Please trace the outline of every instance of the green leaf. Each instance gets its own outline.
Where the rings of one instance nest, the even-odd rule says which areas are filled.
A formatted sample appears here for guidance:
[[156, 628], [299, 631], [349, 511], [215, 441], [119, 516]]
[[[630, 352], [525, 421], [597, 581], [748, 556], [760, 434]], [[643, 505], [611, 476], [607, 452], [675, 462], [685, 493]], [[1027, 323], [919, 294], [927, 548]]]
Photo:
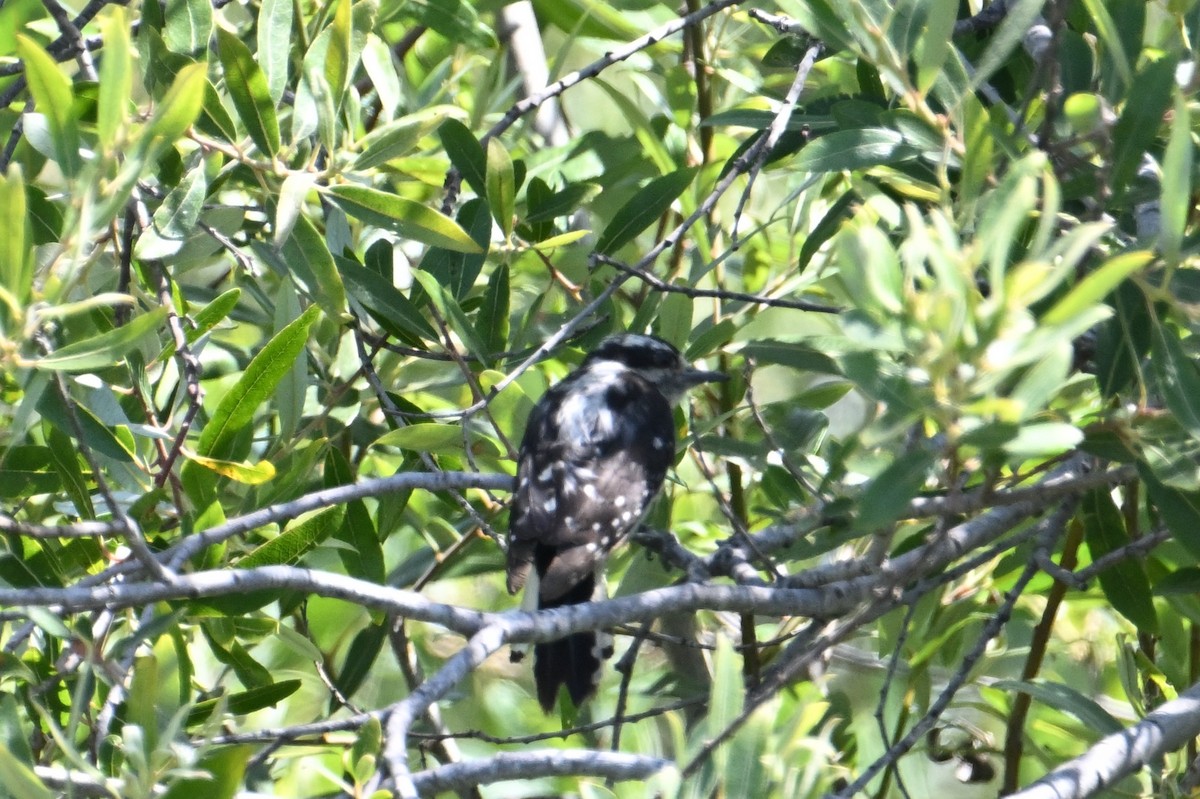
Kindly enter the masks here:
[[337, 258], [336, 263], [350, 295], [365, 307], [378, 322], [395, 335], [409, 340], [413, 343], [419, 343], [423, 340], [435, 340], [439, 337], [415, 305], [396, 288], [391, 281], [347, 258]]
[[476, 333], [475, 327], [466, 316], [458, 302], [446, 292], [433, 276], [417, 270], [413, 276], [426, 292], [442, 317], [479, 363], [487, 363], [489, 354], [482, 341]]
[[[342, 670], [336, 674], [334, 681], [342, 697], [350, 698], [369, 676], [388, 637], [389, 624], [385, 622], [368, 626], [356, 634], [347, 651]], [[331, 709], [335, 708], [336, 697], [330, 696]]]
[[207, 66], [204, 62], [187, 65], [178, 72], [171, 86], [156, 107], [155, 113], [146, 127], [140, 143], [146, 148], [144, 157], [151, 160], [156, 159], [163, 148], [173, 144], [197, 121], [204, 104], [205, 90], [208, 84], [206, 76]]
[[515, 195], [516, 189], [514, 178], [513, 163], [506, 149], [498, 139], [493, 138], [488, 141], [486, 183], [488, 203], [496, 220], [504, 234], [506, 240], [511, 236], [515, 209]]
[[1151, 147], [1160, 130], [1163, 118], [1170, 104], [1175, 84], [1175, 59], [1163, 57], [1156, 61], [1150, 61], [1138, 73], [1134, 80], [1136, 90], [1129, 93], [1124, 109], [1112, 130], [1113, 142], [1111, 184], [1119, 191], [1126, 190], [1135, 183], [1135, 175], [1142, 162], [1147, 149]]
[[213, 12], [210, 0], [167, 0], [163, 33], [164, 42], [172, 52], [188, 55], [207, 49], [213, 26]]
[[302, 315], [281, 330], [264, 345], [250, 362], [236, 383], [223, 397], [202, 431], [195, 451], [203, 457], [227, 458], [232, 449], [232, 441], [252, 420], [257, 409], [272, 396], [280, 380], [290, 370], [295, 359], [302, 356], [310, 328], [320, 314], [316, 306], [310, 306]]
[[247, 485], [260, 485], [273, 479], [276, 473], [274, 466], [270, 461], [260, 461], [256, 463], [245, 461], [240, 462], [207, 457], [185, 450], [188, 460], [216, 473], [235, 481]]
[[132, 319], [126, 324], [84, 340], [71, 343], [44, 357], [30, 361], [29, 365], [39, 369], [73, 372], [91, 371], [116, 364], [135, 348], [140, 346], [154, 334], [166, 316], [166, 308], [159, 307]]
[[1182, 94], [1176, 91], [1171, 130], [1163, 161], [1161, 204], [1162, 222], [1159, 245], [1167, 262], [1172, 263], [1178, 261], [1189, 214], [1191, 208], [1190, 197], [1192, 186], [1194, 147], [1191, 135], [1190, 106]]
[[333, 257], [325, 240], [305, 215], [299, 214], [293, 223], [291, 233], [280, 250], [285, 265], [298, 280], [299, 284], [315, 301], [319, 303], [331, 319], [340, 320], [344, 317], [346, 306], [346, 290]]
[[[21, 171], [18, 165], [10, 164], [7, 175], [0, 175], [0, 281], [8, 299], [18, 308], [24, 306], [32, 290], [33, 258], [33, 248], [29, 239], [28, 219], [26, 213], [26, 191]], [[0, 318], [7, 320], [9, 309], [5, 309]], [[7, 304], [0, 300], [0, 309]]]
[[867, 531], [879, 529], [893, 523], [908, 504], [921, 491], [933, 462], [933, 454], [923, 449], [916, 449], [899, 456], [871, 481], [860, 498], [855, 525], [857, 529]]
[[55, 794], [47, 788], [41, 780], [27, 764], [18, 759], [6, 745], [0, 743], [0, 784], [4, 785], [6, 794], [16, 799], [54, 799]]
[[796, 171], [809, 172], [823, 172], [861, 169], [888, 164], [896, 164], [916, 157], [918, 151], [906, 143], [899, 132], [885, 128], [871, 128], [836, 131], [819, 137], [805, 146], [790, 167]]
[[[191, 323], [185, 327], [185, 337], [188, 343], [193, 343], [213, 329], [218, 324], [227, 318], [240, 300], [241, 288], [232, 288], [219, 295], [203, 308], [191, 316]], [[165, 360], [173, 357], [176, 351], [175, 341], [171, 339], [166, 344], [158, 360]]]
[[918, 0], [915, 6], [921, 9], [921, 32], [913, 50], [912, 58], [917, 67], [917, 87], [919, 92], [923, 93], [929, 90], [943, 73], [943, 66], [952, 48], [952, 36], [958, 8], [958, 0]]
[[336, 105], [345, 94], [350, 71], [351, 47], [351, 0], [336, 0], [333, 17], [329, 27], [329, 38], [325, 56], [324, 77], [334, 96]]
[[268, 707], [272, 707], [293, 694], [302, 686], [302, 681], [298, 679], [280, 681], [269, 685], [231, 694], [225, 699], [220, 698], [210, 699], [199, 702], [192, 708], [187, 717], [186, 726], [191, 727], [204, 722], [223, 701], [226, 712], [235, 715], [244, 715]]
[[113, 6], [102, 24], [102, 38], [107, 50], [100, 64], [99, 77], [99, 92], [97, 104], [97, 133], [101, 151], [105, 153], [112, 153], [124, 125], [129, 124], [133, 82], [132, 46], [130, 38], [128, 13], [123, 6]]
[[[338, 554], [348, 575], [383, 585], [385, 578], [384, 555], [374, 523], [365, 503], [361, 500], [352, 500], [345, 505], [346, 512], [342, 523], [334, 533], [337, 539], [346, 543], [347, 547], [338, 547]], [[326, 455], [324, 472], [326, 488], [351, 484], [356, 480], [353, 468], [338, 448], [330, 447]]]
[[195, 228], [201, 213], [204, 199], [207, 194], [208, 184], [204, 165], [200, 164], [189, 172], [181, 183], [173, 188], [156, 211], [153, 218], [156, 231], [162, 238], [182, 241], [195, 232]]
[[[1114, 609], [1123, 615], [1141, 631], [1150, 634], [1158, 634], [1158, 620], [1151, 596], [1150, 585], [1141, 561], [1134, 559], [1125, 559], [1099, 573], [1100, 585]], [[1080, 511], [1086, 541], [1093, 561], [1130, 543], [1130, 538], [1125, 528], [1121, 513], [1113, 501], [1107, 489], [1099, 489], [1088, 492], [1081, 498]]]
[[901, 313], [904, 307], [904, 277], [899, 255], [887, 236], [874, 225], [847, 225], [837, 240], [840, 263], [839, 275], [845, 283], [847, 294], [878, 321], [893, 317]]
[[484, 302], [478, 313], [476, 325], [478, 335], [486, 352], [493, 356], [492, 360], [494, 364], [497, 355], [507, 349], [510, 323], [509, 319], [510, 287], [509, 265], [502, 263], [492, 272], [484, 297]]
[[51, 427], [46, 441], [51, 455], [53, 465], [66, 492], [70, 497], [80, 517], [86, 519], [96, 518], [87, 483], [80, 468], [77, 449], [67, 434], [56, 427]]
[[524, 220], [528, 225], [555, 219], [559, 217], [572, 215], [602, 191], [602, 187], [597, 183], [587, 182], [568, 184], [562, 189], [553, 193], [536, 204], [530, 198], [529, 211]]
[[280, 133], [273, 100], [264, 74], [248, 48], [234, 35], [222, 29], [217, 30], [218, 52], [225, 75], [225, 82], [236, 109], [251, 139], [263, 154], [274, 157], [280, 148]]
[[697, 168], [689, 167], [661, 176], [650, 181], [633, 195], [617, 212], [598, 238], [595, 249], [598, 253], [611, 254], [634, 239], [669, 210], [674, 201], [688, 188], [697, 172]]
[[56, 472], [51, 471], [52, 456], [48, 448], [39, 446], [23, 446], [10, 447], [0, 453], [0, 498], [10, 499], [35, 494], [56, 492], [60, 485]]
[[391, 446], [412, 451], [440, 453], [453, 452], [462, 452], [465, 442], [462, 426], [427, 422], [422, 422], [401, 427], [384, 434], [374, 442], [374, 446]]
[[1028, 681], [1000, 680], [990, 686], [999, 691], [1025, 693], [1044, 704], [1075, 717], [1086, 726], [1100, 735], [1107, 735], [1123, 730], [1124, 726], [1091, 698], [1065, 684], [1042, 681]]
[[71, 84], [52, 57], [35, 42], [21, 33], [16, 33], [16, 51], [24, 64], [24, 73], [37, 111], [44, 115], [54, 145], [55, 159], [66, 176], [70, 178], [77, 175], [83, 164], [80, 152], [80, 139]]
[[337, 506], [322, 510], [298, 522], [272, 539], [256, 548], [236, 563], [237, 568], [247, 569], [271, 565], [288, 565], [297, 563], [306, 554], [330, 536], [342, 523], [345, 511], [344, 507]]
[[1151, 324], [1152, 332], [1150, 367], [1167, 407], [1175, 416], [1181, 425], [1195, 438], [1200, 439], [1200, 375], [1194, 362], [1187, 357], [1177, 336], [1160, 321]]
[[1176, 539], [1195, 558], [1200, 559], [1200, 491], [1186, 491], [1165, 485], [1145, 463], [1138, 463], [1138, 472], [1145, 485], [1149, 501], [1156, 507], [1161, 518]]
[[1150, 263], [1154, 257], [1153, 253], [1143, 250], [1126, 252], [1109, 259], [1101, 266], [1087, 275], [1075, 286], [1042, 317], [1043, 324], [1052, 326], [1065, 323], [1100, 303], [1128, 277]]
[[487, 169], [487, 157], [482, 147], [471, 131], [461, 122], [456, 119], [448, 119], [439, 126], [438, 135], [451, 162], [479, 197], [487, 197], [486, 173]]
[[[446, 287], [456, 299], [461, 300], [471, 291], [483, 267], [491, 236], [493, 222], [487, 203], [483, 199], [475, 198], [464, 203], [457, 216], [458, 223], [480, 247], [480, 253], [466, 253], [439, 247], [431, 248], [422, 260], [420, 266], [422, 271], [434, 276], [438, 283]], [[414, 303], [420, 305], [425, 293], [414, 286], [412, 297]]]
[[410, 154], [420, 140], [444, 123], [446, 119], [465, 115], [462, 110], [450, 105], [440, 105], [427, 108], [392, 121], [373, 130], [361, 143], [363, 150], [354, 163], [354, 169], [363, 170], [384, 164], [392, 159]]
[[480, 253], [483, 249], [456, 222], [445, 215], [422, 204], [368, 187], [353, 185], [338, 185], [327, 190], [332, 200], [348, 214], [372, 225], [393, 231], [406, 238], [464, 253]]
[[264, 74], [271, 99], [276, 107], [281, 100], [288, 82], [293, 20], [293, 2], [289, 0], [262, 0], [259, 10], [256, 30], [257, 40], [257, 61]]

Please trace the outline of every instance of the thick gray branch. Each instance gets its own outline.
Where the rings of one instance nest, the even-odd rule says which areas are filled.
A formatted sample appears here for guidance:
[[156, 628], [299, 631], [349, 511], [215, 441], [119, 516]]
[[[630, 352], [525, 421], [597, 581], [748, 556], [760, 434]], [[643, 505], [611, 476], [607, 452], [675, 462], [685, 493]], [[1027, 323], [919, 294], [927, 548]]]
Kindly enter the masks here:
[[501, 753], [485, 760], [453, 764], [416, 773], [412, 779], [420, 796], [430, 796], [504, 780], [559, 776], [584, 775], [616, 781], [642, 780], [672, 766], [671, 762], [663, 759], [613, 752], [550, 749], [537, 751]]
[[1140, 769], [1149, 762], [1181, 747], [1200, 734], [1200, 683], [1189, 688], [1177, 698], [1165, 703], [1136, 725], [1104, 738], [1082, 755], [1062, 765], [1026, 789], [1010, 795], [1010, 799], [1082, 799], [1093, 796]]

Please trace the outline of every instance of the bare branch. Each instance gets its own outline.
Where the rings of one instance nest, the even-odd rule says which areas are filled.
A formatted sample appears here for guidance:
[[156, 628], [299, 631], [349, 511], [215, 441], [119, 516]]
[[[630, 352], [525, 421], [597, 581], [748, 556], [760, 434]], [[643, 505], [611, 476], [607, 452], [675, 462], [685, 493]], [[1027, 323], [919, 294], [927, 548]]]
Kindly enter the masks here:
[[1150, 713], [1138, 724], [1105, 737], [1078, 757], [1063, 764], [1027, 788], [1011, 795], [1011, 799], [1084, 799], [1095, 795], [1154, 760], [1179, 749], [1200, 734], [1200, 682]]
[[615, 781], [643, 780], [673, 766], [671, 762], [663, 759], [615, 752], [552, 749], [532, 752], [499, 753], [487, 760], [455, 764], [416, 773], [411, 778], [418, 795], [428, 796], [506, 780], [559, 776], [583, 775]]

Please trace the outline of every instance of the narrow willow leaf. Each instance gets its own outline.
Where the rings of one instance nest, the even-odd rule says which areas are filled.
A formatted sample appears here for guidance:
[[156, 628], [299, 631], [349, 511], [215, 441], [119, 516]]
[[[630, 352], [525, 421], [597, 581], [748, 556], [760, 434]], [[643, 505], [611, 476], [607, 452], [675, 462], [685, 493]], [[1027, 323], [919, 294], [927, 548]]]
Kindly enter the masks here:
[[866, 531], [878, 529], [894, 522], [900, 513], [919, 492], [923, 486], [933, 461], [933, 454], [923, 449], [917, 449], [898, 457], [870, 482], [860, 498], [858, 513], [855, 523], [858, 529]]
[[1094, 700], [1065, 684], [1042, 681], [1031, 681], [999, 680], [991, 686], [998, 691], [1026, 693], [1040, 702], [1075, 717], [1091, 730], [1104, 735], [1115, 733], [1123, 730], [1124, 726]]
[[[486, 200], [475, 198], [464, 203], [457, 216], [457, 222], [480, 248], [479, 253], [466, 253], [439, 247], [430, 248], [421, 262], [421, 270], [434, 276], [440, 284], [447, 287], [454, 297], [460, 300], [470, 292], [482, 270], [493, 227], [493, 221]], [[412, 301], [419, 306], [424, 298], [424, 291], [418, 291], [419, 284], [413, 288]]]
[[[11, 163], [6, 175], [0, 175], [0, 285], [17, 308], [23, 307], [32, 290], [33, 258], [33, 248], [29, 239], [29, 229], [26, 211], [26, 190], [20, 167]], [[0, 319], [8, 319], [6, 308]]]
[[299, 214], [293, 223], [291, 232], [280, 251], [286, 266], [299, 280], [303, 289], [307, 290], [312, 298], [322, 306], [329, 317], [336, 320], [343, 318], [346, 311], [345, 289], [333, 258], [323, 237], [303, 214]]
[[145, 157], [151, 160], [156, 159], [161, 148], [171, 145], [183, 135], [199, 116], [204, 104], [204, 95], [207, 84], [206, 71], [208, 66], [203, 63], [189, 64], [178, 72], [171, 86], [156, 107], [154, 115], [146, 127], [141, 143], [149, 149]]
[[793, 170], [807, 172], [823, 172], [862, 169], [876, 166], [900, 163], [918, 156], [918, 150], [905, 143], [903, 135], [896, 131], [884, 128], [842, 130], [823, 135], [806, 145], [792, 164]]
[[1042, 324], [1050, 326], [1065, 323], [1095, 306], [1099, 304], [1127, 278], [1151, 262], [1154, 257], [1153, 253], [1143, 250], [1123, 253], [1108, 260], [1101, 266], [1087, 275], [1075, 286], [1042, 317]]
[[494, 138], [488, 141], [486, 184], [488, 202], [494, 217], [504, 234], [506, 240], [511, 236], [515, 209], [515, 190], [513, 163], [506, 149], [498, 139]]
[[430, 134], [448, 118], [465, 116], [464, 112], [453, 106], [442, 105], [424, 109], [381, 126], [365, 137], [361, 143], [362, 151], [353, 164], [356, 170], [368, 169], [385, 163], [392, 159], [411, 154], [421, 139]]
[[[126, 444], [116, 433], [97, 418], [90, 408], [82, 404], [75, 404], [74, 417], [82, 431], [84, 442], [96, 452], [121, 463], [133, 463], [135, 448]], [[76, 437], [75, 426], [63, 399], [57, 390], [50, 390], [43, 393], [36, 403], [37, 412], [59, 430], [73, 438]]]
[[331, 535], [334, 530], [341, 524], [344, 512], [342, 505], [322, 510], [298, 522], [274, 538], [253, 550], [235, 564], [238, 568], [245, 569], [271, 565], [295, 564], [308, 552]]
[[279, 381], [292, 366], [294, 359], [302, 354], [307, 341], [309, 329], [319, 316], [317, 306], [310, 306], [303, 314], [272, 337], [249, 363], [237, 382], [223, 397], [202, 431], [195, 449], [200, 456], [221, 459], [230, 451], [233, 438], [251, 422], [257, 409], [272, 396]]
[[336, 262], [349, 293], [369, 311], [378, 322], [391, 332], [414, 343], [419, 343], [423, 340], [435, 340], [439, 337], [415, 305], [396, 288], [392, 282], [373, 271], [349, 259], [339, 257]]
[[213, 27], [213, 10], [210, 0], [167, 0], [163, 33], [163, 41], [172, 52], [191, 55], [207, 48]]
[[156, 211], [153, 217], [155, 228], [159, 235], [168, 239], [183, 240], [194, 233], [208, 188], [205, 166], [201, 163], [187, 174], [181, 183], [173, 188]]
[[509, 314], [510, 292], [510, 277], [508, 264], [502, 263], [491, 274], [484, 297], [484, 302], [478, 311], [477, 324], [477, 332], [490, 359], [489, 363], [495, 363], [498, 355], [507, 348], [510, 327]]
[[670, 209], [671, 205], [691, 183], [697, 171], [695, 167], [688, 167], [653, 179], [640, 189], [618, 210], [597, 241], [595, 249], [597, 253], [610, 254], [631, 241]]
[[219, 57], [225, 73], [225, 82], [235, 107], [251, 139], [262, 153], [274, 157], [280, 146], [280, 133], [274, 105], [265, 76], [249, 50], [236, 36], [222, 29], [218, 29], [217, 36]]
[[[241, 288], [232, 288], [213, 299], [210, 303], [191, 316], [191, 323], [185, 327], [185, 337], [188, 343], [194, 343], [228, 317], [240, 299]], [[173, 356], [177, 350], [173, 338], [165, 346], [158, 360], [165, 360]]]
[[[1125, 559], [1099, 573], [1099, 581], [1105, 595], [1116, 610], [1132, 622], [1142, 633], [1158, 634], [1158, 620], [1151, 596], [1150, 584], [1141, 560]], [[1080, 512], [1086, 541], [1093, 560], [1131, 543], [1119, 510], [1106, 489], [1095, 489], [1081, 497]]]
[[257, 61], [265, 77], [269, 93], [274, 105], [278, 106], [288, 82], [289, 68], [289, 58], [293, 20], [293, 3], [289, 0], [263, 0], [259, 9], [257, 24]]
[[54, 59], [34, 41], [19, 32], [16, 36], [17, 52], [24, 64], [24, 73], [37, 111], [45, 117], [53, 143], [55, 158], [66, 177], [76, 176], [84, 163], [80, 154], [80, 138], [74, 103], [74, 96], [70, 81], [59, 68]]
[[1151, 61], [1139, 70], [1134, 80], [1136, 90], [1129, 93], [1126, 104], [1112, 131], [1113, 142], [1111, 184], [1120, 191], [1128, 190], [1131, 185], [1147, 151], [1159, 134], [1163, 117], [1170, 105], [1175, 85], [1175, 59], [1164, 57], [1156, 61]]
[[305, 203], [308, 192], [315, 186], [317, 174], [305, 171], [291, 171], [284, 180], [279, 193], [276, 209], [273, 236], [273, 242], [278, 248], [288, 239]]
[[297, 679], [276, 682], [269, 685], [231, 694], [227, 698], [209, 699], [196, 703], [189, 712], [185, 724], [190, 728], [207, 720], [217, 708], [223, 704], [225, 711], [234, 715], [244, 715], [268, 707], [272, 707], [293, 694], [302, 687], [302, 681]]
[[[385, 581], [384, 555], [371, 514], [362, 500], [352, 500], [346, 504], [346, 512], [342, 523], [334, 533], [338, 540], [345, 542], [349, 547], [338, 547], [338, 553], [347, 573], [351, 576], [381, 584]], [[331, 446], [326, 456], [324, 473], [326, 488], [352, 484], [355, 480], [354, 469], [338, 448]]]
[[95, 514], [87, 482], [80, 468], [78, 451], [71, 437], [57, 427], [52, 427], [47, 438], [47, 445], [52, 457], [52, 463], [67, 494], [75, 506], [76, 512], [82, 519], [95, 519]]
[[539, 251], [544, 251], [570, 245], [581, 240], [592, 232], [587, 229], [581, 229], [567, 232], [559, 235], [551, 236], [534, 244], [529, 248]]
[[1160, 233], [1160, 247], [1168, 263], [1174, 263], [1179, 259], [1182, 242], [1191, 208], [1190, 197], [1194, 146], [1192, 141], [1189, 104], [1180, 93], [1176, 91], [1170, 136], [1164, 156], [1161, 203], [1162, 225]]
[[274, 478], [276, 471], [272, 463], [268, 461], [261, 461], [254, 463], [246, 461], [237, 462], [206, 457], [184, 450], [185, 454], [189, 461], [196, 463], [211, 471], [246, 485], [260, 485]]
[[437, 281], [434, 277], [422, 271], [416, 271], [413, 275], [415, 280], [420, 283], [443, 318], [473, 356], [481, 363], [487, 363], [487, 349], [476, 333], [475, 327], [468, 319], [458, 303]]
[[[385, 623], [370, 624], [356, 634], [347, 651], [343, 667], [335, 674], [334, 683], [340, 696], [348, 698], [361, 686], [369, 675], [388, 638], [389, 624]], [[337, 700], [331, 696], [331, 705]], [[376, 723], [372, 726], [378, 729], [380, 725]]]
[[130, 116], [133, 79], [132, 47], [129, 30], [130, 23], [125, 8], [121, 6], [112, 6], [101, 27], [103, 40], [106, 48], [100, 64], [99, 77], [99, 92], [97, 106], [97, 132], [101, 152], [111, 153], [121, 137], [122, 129], [128, 122]]
[[1162, 519], [1175, 537], [1193, 557], [1200, 558], [1200, 491], [1185, 491], [1165, 485], [1151, 470], [1150, 466], [1144, 463], [1138, 463], [1139, 474], [1145, 485], [1148, 498], [1157, 509]]
[[325, 53], [324, 76], [335, 98], [344, 97], [350, 70], [351, 48], [351, 0], [337, 0], [332, 21], [329, 27], [330, 33], [329, 43]]
[[56, 794], [49, 789], [36, 774], [29, 765], [14, 755], [7, 745], [0, 743], [0, 784], [4, 785], [7, 793], [17, 799], [54, 799]]
[[124, 325], [86, 339], [66, 345], [50, 355], [31, 361], [29, 365], [39, 369], [73, 372], [91, 371], [116, 364], [132, 350], [151, 338], [166, 316], [166, 309], [161, 307], [136, 317]]
[[364, 186], [340, 185], [328, 189], [329, 196], [348, 214], [368, 223], [397, 233], [402, 236], [431, 245], [466, 253], [480, 253], [482, 249], [455, 221], [440, 212], [414, 201]]
[[1177, 336], [1160, 321], [1152, 324], [1152, 333], [1150, 367], [1167, 406], [1182, 426], [1195, 438], [1200, 438], [1200, 372], [1193, 361], [1187, 357]]
[[525, 217], [525, 223], [532, 224], [552, 220], [559, 217], [572, 215], [600, 192], [602, 188], [599, 184], [588, 182], [572, 183], [535, 204], [531, 199], [529, 205], [529, 212]]
[[485, 152], [472, 132], [461, 122], [455, 119], [447, 119], [438, 129], [438, 135], [451, 162], [479, 197], [486, 197], [487, 193], [486, 177], [487, 159]]

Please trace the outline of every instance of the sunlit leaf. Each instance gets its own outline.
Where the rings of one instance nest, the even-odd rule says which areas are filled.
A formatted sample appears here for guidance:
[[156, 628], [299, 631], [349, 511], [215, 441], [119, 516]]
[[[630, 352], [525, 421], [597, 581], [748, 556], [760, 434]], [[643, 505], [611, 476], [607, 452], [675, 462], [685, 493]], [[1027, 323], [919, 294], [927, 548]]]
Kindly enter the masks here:
[[482, 249], [454, 220], [423, 204], [365, 186], [339, 185], [328, 189], [329, 196], [348, 214], [365, 222], [397, 233], [410, 239], [464, 253], [480, 253]]
[[675, 201], [690, 185], [697, 172], [696, 168], [684, 168], [652, 180], [633, 195], [617, 212], [598, 238], [595, 249], [599, 253], [610, 254], [630, 242], [667, 212]]
[[274, 156], [280, 148], [280, 132], [274, 105], [265, 75], [249, 50], [235, 35], [219, 28], [217, 32], [218, 51], [225, 75], [225, 82], [236, 109], [251, 139], [262, 153], [268, 156]]

